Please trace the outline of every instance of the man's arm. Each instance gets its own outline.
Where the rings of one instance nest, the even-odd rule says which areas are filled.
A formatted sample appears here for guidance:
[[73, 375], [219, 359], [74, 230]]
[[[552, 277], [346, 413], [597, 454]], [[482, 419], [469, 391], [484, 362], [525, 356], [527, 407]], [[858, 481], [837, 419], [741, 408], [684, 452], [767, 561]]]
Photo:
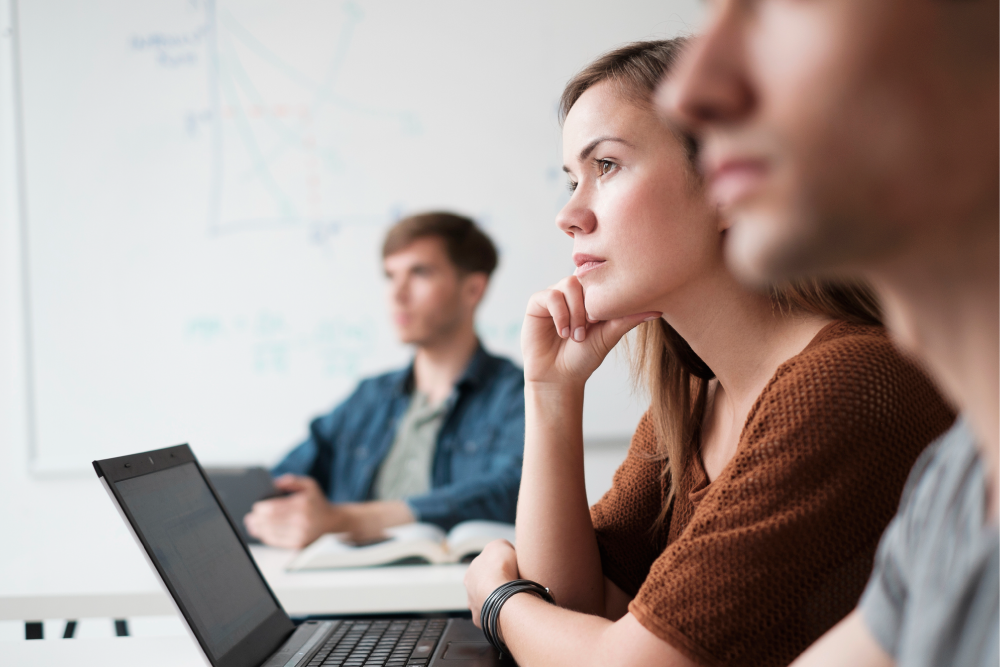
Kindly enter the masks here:
[[331, 481], [329, 475], [333, 465], [337, 441], [342, 427], [347, 407], [358, 394], [357, 390], [353, 395], [339, 405], [331, 412], [316, 418], [310, 422], [308, 438], [286, 455], [284, 459], [271, 469], [271, 474], [276, 477], [287, 474], [303, 476], [307, 475], [315, 479], [328, 491]]
[[419, 520], [432, 522], [448, 528], [461, 521], [471, 519], [513, 520], [520, 477], [523, 434], [523, 419], [513, 415], [507, 419], [490, 451], [491, 467], [488, 473], [467, 478], [405, 501], [377, 501], [330, 504], [316, 480], [306, 476], [286, 475], [275, 480], [276, 486], [292, 495], [256, 503], [245, 521], [249, 533], [268, 545], [289, 548], [302, 548], [323, 534], [333, 532], [348, 532], [357, 540], [373, 538], [386, 528]]
[[866, 627], [860, 610], [856, 609], [817, 641], [793, 663], [792, 667], [893, 667], [895, 663], [891, 657], [880, 647]]
[[285, 475], [274, 481], [279, 489], [289, 492], [290, 496], [261, 501], [254, 504], [252, 512], [245, 517], [244, 521], [249, 533], [268, 545], [286, 548], [303, 548], [325, 533], [348, 532], [355, 539], [362, 541], [376, 536], [386, 527], [412, 522], [414, 517], [407, 504], [401, 501], [386, 501], [333, 504], [328, 501], [316, 481], [309, 477]]
[[359, 395], [360, 387], [351, 396], [329, 413], [313, 419], [309, 427], [309, 437], [285, 456], [271, 471], [277, 488], [288, 493], [286, 497], [260, 501], [254, 504], [252, 511], [242, 518], [249, 534], [268, 545], [287, 548], [302, 548], [324, 533], [337, 531], [344, 522], [343, 517], [337, 515], [326, 496], [332, 482], [330, 476], [334, 461], [336, 446], [348, 405]]

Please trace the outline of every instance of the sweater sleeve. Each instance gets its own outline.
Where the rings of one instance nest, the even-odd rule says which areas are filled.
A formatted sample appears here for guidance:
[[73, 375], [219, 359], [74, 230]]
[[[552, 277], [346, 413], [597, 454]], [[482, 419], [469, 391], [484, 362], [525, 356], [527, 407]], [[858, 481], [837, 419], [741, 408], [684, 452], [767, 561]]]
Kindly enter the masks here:
[[632, 597], [636, 594], [648, 574], [650, 566], [662, 550], [663, 544], [654, 539], [651, 528], [662, 507], [661, 472], [665, 464], [664, 460], [654, 458], [656, 441], [653, 424], [648, 413], [641, 419], [633, 436], [627, 456], [614, 475], [612, 487], [591, 509], [592, 520], [596, 534], [605, 576]]
[[735, 456], [708, 487], [690, 496], [695, 509], [688, 524], [656, 560], [629, 610], [647, 629], [702, 665], [786, 665], [854, 607], [870, 572], [879, 537], [894, 514], [908, 472], [923, 448], [949, 426], [954, 417], [922, 373], [898, 354], [884, 336], [861, 332], [812, 346], [779, 368], [748, 417]]

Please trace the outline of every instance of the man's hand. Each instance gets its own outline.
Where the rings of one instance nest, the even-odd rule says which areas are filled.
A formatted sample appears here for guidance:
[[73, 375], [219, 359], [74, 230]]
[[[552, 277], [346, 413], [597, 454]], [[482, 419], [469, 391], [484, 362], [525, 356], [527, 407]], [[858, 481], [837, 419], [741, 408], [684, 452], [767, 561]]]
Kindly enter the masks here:
[[348, 533], [350, 538], [358, 542], [366, 542], [380, 537], [384, 528], [413, 522], [415, 518], [408, 505], [402, 501], [381, 501], [335, 504], [329, 502], [315, 480], [306, 476], [284, 475], [275, 480], [275, 487], [292, 495], [284, 497], [260, 501], [254, 504], [252, 510], [244, 519], [248, 533], [270, 546], [296, 549], [305, 547], [325, 533]]
[[337, 532], [346, 528], [346, 517], [336, 506], [328, 502], [316, 481], [307, 476], [283, 475], [275, 480], [275, 487], [292, 495], [284, 497], [259, 501], [253, 505], [252, 511], [243, 518], [248, 533], [268, 545], [286, 548], [301, 548], [311, 543], [321, 535], [328, 532]]

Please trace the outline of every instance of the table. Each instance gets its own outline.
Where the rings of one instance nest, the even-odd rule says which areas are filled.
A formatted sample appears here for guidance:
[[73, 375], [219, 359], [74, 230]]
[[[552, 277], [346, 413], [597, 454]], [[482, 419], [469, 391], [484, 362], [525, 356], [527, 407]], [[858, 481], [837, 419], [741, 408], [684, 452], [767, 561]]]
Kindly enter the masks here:
[[[325, 613], [362, 613], [418, 611], [446, 611], [466, 608], [466, 595], [462, 581], [467, 565], [423, 565], [301, 572], [287, 572], [284, 567], [294, 555], [294, 551], [252, 545], [251, 551], [262, 572], [284, 608], [292, 616]], [[54, 586], [29, 594], [0, 592], [0, 620], [72, 619], [98, 617], [122, 619], [137, 616], [173, 615], [174, 609], [170, 600], [151, 575], [127, 577], [110, 587], [106, 581], [75, 582], [71, 590]]]
[[135, 638], [131, 637], [104, 639], [22, 641], [2, 642], [4, 664], [40, 667], [71, 665], [75, 667], [105, 667], [121, 665], [141, 665], [145, 667], [206, 667], [197, 649], [187, 636], [159, 638]]

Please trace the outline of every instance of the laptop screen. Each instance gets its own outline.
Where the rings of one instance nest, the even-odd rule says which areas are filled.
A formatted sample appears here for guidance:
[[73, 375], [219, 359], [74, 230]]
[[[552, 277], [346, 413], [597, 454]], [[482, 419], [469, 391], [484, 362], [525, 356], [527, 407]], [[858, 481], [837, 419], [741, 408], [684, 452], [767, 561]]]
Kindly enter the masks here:
[[[259, 664], [291, 630], [291, 624], [269, 590], [205, 480], [197, 464], [190, 460], [169, 467], [151, 466], [152, 471], [115, 481], [118, 498], [147, 551], [209, 657], [215, 665]], [[128, 466], [135, 472], [137, 462]]]

